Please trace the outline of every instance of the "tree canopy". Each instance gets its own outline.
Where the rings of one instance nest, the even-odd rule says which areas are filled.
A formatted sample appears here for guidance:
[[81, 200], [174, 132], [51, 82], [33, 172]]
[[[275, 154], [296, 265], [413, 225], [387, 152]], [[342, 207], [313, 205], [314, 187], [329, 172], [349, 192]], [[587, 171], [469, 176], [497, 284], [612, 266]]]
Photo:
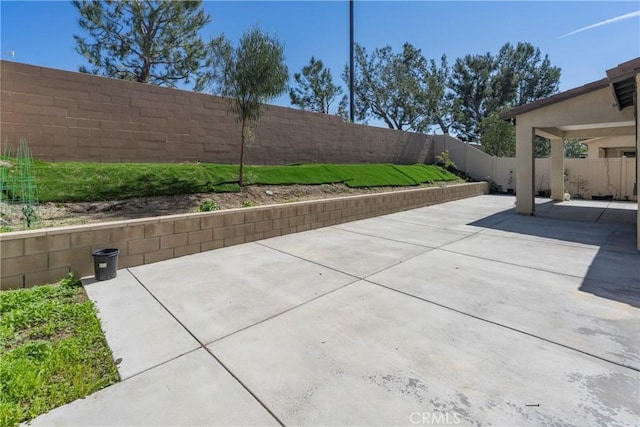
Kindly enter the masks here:
[[203, 10], [201, 1], [139, 0], [103, 1], [95, 0], [91, 1], [73, 0], [72, 4], [80, 14], [79, 25], [90, 34], [87, 39], [74, 34], [77, 52], [84, 56], [88, 62], [88, 66], [82, 65], [79, 71], [93, 74], [145, 83], [175, 87], [180, 80], [189, 83], [202, 67], [206, 53], [205, 44], [197, 32], [212, 20]]
[[498, 157], [515, 157], [516, 151], [516, 145], [515, 130], [513, 125], [499, 118], [499, 113], [495, 112], [490, 114], [482, 119], [479, 127], [482, 134], [482, 145], [486, 154]]
[[[363, 122], [373, 118], [383, 121], [389, 128], [422, 132], [437, 128], [444, 134], [453, 132], [462, 139], [481, 142], [481, 123], [487, 118], [486, 128], [497, 132], [497, 112], [557, 93], [561, 69], [551, 66], [548, 56], [542, 57], [540, 50], [529, 43], [505, 44], [497, 54], [464, 55], [449, 66], [445, 55], [438, 62], [433, 59], [427, 60], [420, 50], [405, 42], [401, 52], [395, 53], [390, 46], [376, 49], [369, 54], [362, 45], [355, 45], [354, 98], [357, 119]], [[346, 66], [342, 78], [349, 84], [349, 70]], [[505, 150], [494, 144], [490, 151], [494, 148], [501, 152]], [[544, 144], [539, 144], [541, 152], [545, 151]]]
[[451, 73], [450, 89], [455, 95], [454, 115], [455, 121], [453, 126], [459, 135], [469, 140], [481, 140], [480, 123], [491, 114], [504, 109], [519, 106], [552, 95], [559, 90], [560, 68], [552, 66], [547, 55], [542, 58], [540, 50], [529, 43], [519, 43], [515, 46], [506, 43], [495, 57], [489, 53], [481, 55], [467, 55], [456, 60]]
[[[376, 49], [369, 55], [363, 46], [356, 44], [355, 49], [354, 91], [356, 116], [358, 120], [365, 121], [371, 118], [381, 119], [390, 129], [421, 131], [425, 111], [421, 77], [426, 69], [425, 61], [420, 50], [405, 42], [401, 53], [394, 53], [390, 46]], [[349, 82], [349, 70], [346, 66], [343, 76], [344, 82]]]
[[330, 70], [324, 66], [322, 61], [311, 57], [309, 64], [303, 67], [301, 72], [293, 75], [296, 86], [290, 89], [289, 93], [292, 105], [296, 105], [303, 109], [321, 113], [329, 114], [331, 106], [338, 97], [343, 94], [342, 88], [334, 84]]
[[243, 34], [237, 48], [223, 37], [212, 40], [209, 45], [208, 72], [197, 82], [199, 90], [209, 86], [214, 93], [228, 98], [230, 110], [241, 125], [239, 184], [244, 185], [243, 169], [245, 152], [253, 141], [253, 130], [260, 119], [262, 104], [286, 92], [289, 77], [284, 54], [284, 47], [277, 38], [271, 36], [257, 27], [253, 27]]

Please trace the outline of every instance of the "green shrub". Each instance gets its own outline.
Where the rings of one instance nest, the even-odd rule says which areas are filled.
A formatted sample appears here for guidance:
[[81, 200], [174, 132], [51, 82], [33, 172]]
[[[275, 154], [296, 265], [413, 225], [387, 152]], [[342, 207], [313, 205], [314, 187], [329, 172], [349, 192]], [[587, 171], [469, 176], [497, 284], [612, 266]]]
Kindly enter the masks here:
[[198, 207], [198, 211], [200, 212], [204, 212], [215, 211], [222, 209], [221, 208], [218, 203], [212, 200], [205, 200], [205, 201], [201, 203]]

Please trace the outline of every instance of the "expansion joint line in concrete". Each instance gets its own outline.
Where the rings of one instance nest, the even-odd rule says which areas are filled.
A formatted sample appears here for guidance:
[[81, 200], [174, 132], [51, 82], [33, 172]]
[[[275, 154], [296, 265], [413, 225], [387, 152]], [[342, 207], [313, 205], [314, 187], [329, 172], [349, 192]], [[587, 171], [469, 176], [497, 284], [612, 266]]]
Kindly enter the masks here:
[[359, 278], [354, 278], [354, 280], [343, 285], [337, 288], [321, 294], [314, 297], [300, 304], [291, 307], [257, 322], [239, 329], [221, 337], [217, 338], [210, 342], [206, 343], [206, 345], [212, 344], [229, 337], [256, 326], [283, 315], [313, 302], [328, 295], [347, 287], [359, 281]]
[[[408, 257], [393, 263], [393, 264], [372, 272], [367, 275], [362, 277], [349, 273], [343, 271], [305, 258], [282, 250], [265, 245], [259, 242], [256, 242], [257, 244], [284, 254], [321, 267], [352, 277], [357, 280], [346, 285], [347, 286], [360, 280], [364, 280], [368, 277], [386, 270], [408, 261], [414, 258], [422, 255], [435, 249], [433, 248], [419, 245], [407, 244], [424, 248], [426, 251]], [[391, 239], [379, 238], [385, 240], [389, 240]], [[372, 235], [367, 237], [373, 237]]]
[[[218, 363], [222, 366], [225, 371], [241, 385], [278, 423], [280, 425], [284, 427], [285, 425], [272, 411], [261, 399], [257, 396], [214, 354], [207, 348], [205, 344], [198, 339], [158, 298], [153, 294], [131, 270], [127, 268], [127, 270], [134, 278], [169, 315], [176, 320], [181, 327], [191, 336], [192, 336], [197, 343]], [[199, 349], [199, 348], [188, 352], [184, 354], [190, 353]], [[159, 366], [170, 361], [167, 361], [156, 366]], [[183, 355], [181, 355], [171, 360], [174, 360]], [[155, 368], [155, 365], [154, 367], [147, 369], [148, 370]]]
[[509, 326], [474, 315], [437, 302], [408, 293], [367, 279], [363, 279], [373, 285], [387, 289], [421, 301], [426, 302], [451, 311], [500, 327], [537, 339], [577, 352], [600, 360], [609, 363], [638, 372], [640, 372], [640, 368], [613, 361], [605, 358], [567, 345], [562, 343]]
[[[532, 266], [526, 266], [510, 262], [502, 261], [476, 255], [470, 255], [467, 253], [459, 252], [441, 247], [440, 246], [439, 250], [453, 254], [458, 255], [465, 256], [478, 259], [507, 265], [516, 267], [529, 269], [542, 272], [549, 273], [572, 278], [582, 279], [584, 277], [565, 273]], [[597, 279], [593, 279], [598, 281], [598, 282], [616, 285], [616, 283], [610, 282], [605, 280]]]

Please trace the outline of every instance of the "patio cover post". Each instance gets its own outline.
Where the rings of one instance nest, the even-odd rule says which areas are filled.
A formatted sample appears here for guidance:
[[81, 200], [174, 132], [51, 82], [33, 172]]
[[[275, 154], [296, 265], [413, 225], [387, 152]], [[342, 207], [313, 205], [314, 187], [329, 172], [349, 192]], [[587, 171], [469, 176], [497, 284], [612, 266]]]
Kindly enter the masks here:
[[523, 120], [516, 121], [516, 151], [517, 155], [516, 170], [516, 210], [517, 214], [530, 215], [534, 214], [535, 204], [534, 198], [535, 168], [534, 133], [534, 128]]
[[550, 175], [551, 197], [554, 201], [564, 201], [564, 140], [559, 138], [554, 138], [549, 141], [551, 141], [551, 154]]

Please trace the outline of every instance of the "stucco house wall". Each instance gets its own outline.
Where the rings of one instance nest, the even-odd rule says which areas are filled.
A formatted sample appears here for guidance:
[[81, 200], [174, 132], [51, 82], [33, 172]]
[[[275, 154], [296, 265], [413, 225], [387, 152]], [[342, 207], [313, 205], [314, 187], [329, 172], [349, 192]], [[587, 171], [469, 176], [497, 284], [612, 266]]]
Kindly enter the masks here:
[[599, 137], [583, 141], [581, 142], [588, 147], [587, 158], [591, 159], [604, 158], [619, 158], [624, 156], [629, 157], [635, 157], [636, 155], [635, 141], [633, 135], [626, 135], [622, 136]]

